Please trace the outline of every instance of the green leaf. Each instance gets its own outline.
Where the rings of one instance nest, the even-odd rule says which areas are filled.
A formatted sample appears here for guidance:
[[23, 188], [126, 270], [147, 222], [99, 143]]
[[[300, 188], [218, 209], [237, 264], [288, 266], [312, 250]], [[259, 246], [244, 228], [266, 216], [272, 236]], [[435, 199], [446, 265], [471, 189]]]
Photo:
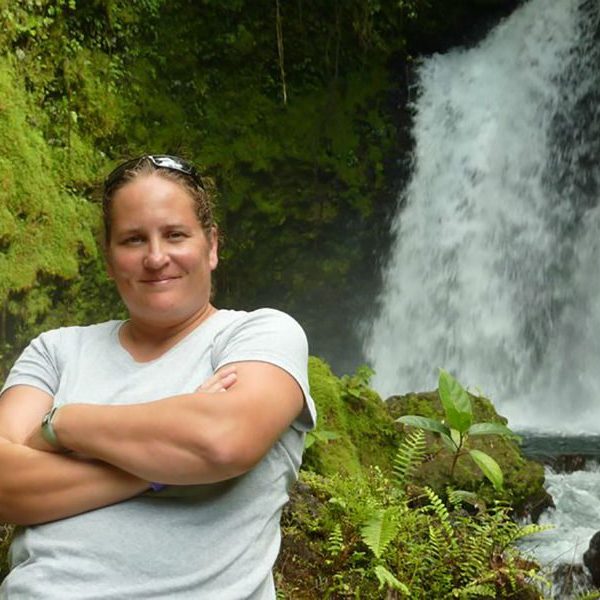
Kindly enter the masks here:
[[441, 434], [441, 439], [444, 444], [448, 449], [450, 452], [455, 453], [459, 450], [458, 446], [454, 441], [452, 437], [444, 434]]
[[374, 569], [375, 574], [379, 582], [379, 587], [380, 591], [385, 585], [389, 588], [400, 590], [406, 595], [410, 597], [410, 591], [408, 587], [403, 583], [398, 580], [387, 568], [382, 565], [377, 565]]
[[483, 422], [481, 423], [476, 423], [471, 426], [468, 431], [468, 435], [497, 435], [519, 439], [521, 438], [504, 425], [499, 423]]
[[468, 394], [456, 379], [443, 369], [440, 369], [438, 388], [439, 395], [445, 412], [448, 425], [461, 433], [465, 433], [471, 425], [473, 417], [472, 412], [471, 402]]
[[361, 535], [364, 542], [372, 551], [377, 558], [381, 557], [387, 546], [396, 536], [399, 526], [396, 518], [396, 511], [392, 508], [376, 510], [371, 517], [361, 529]]
[[450, 436], [452, 441], [456, 448], [460, 450], [463, 444], [463, 440], [461, 435], [460, 432], [453, 428], [450, 431]]
[[466, 503], [471, 505], [479, 510], [485, 510], [485, 503], [473, 492], [465, 490], [453, 490], [448, 493], [449, 500], [453, 505], [457, 505], [461, 503]]
[[450, 429], [440, 421], [433, 419], [416, 415], [405, 415], [395, 420], [398, 422], [430, 431], [433, 431], [450, 437]]
[[503, 483], [503, 476], [501, 468], [494, 459], [483, 451], [473, 449], [468, 451], [471, 457], [487, 478], [497, 490], [502, 489]]
[[326, 443], [329, 441], [337, 439], [340, 437], [338, 433], [332, 431], [322, 430], [315, 430], [307, 433], [305, 440], [305, 449], [310, 448], [316, 441]]

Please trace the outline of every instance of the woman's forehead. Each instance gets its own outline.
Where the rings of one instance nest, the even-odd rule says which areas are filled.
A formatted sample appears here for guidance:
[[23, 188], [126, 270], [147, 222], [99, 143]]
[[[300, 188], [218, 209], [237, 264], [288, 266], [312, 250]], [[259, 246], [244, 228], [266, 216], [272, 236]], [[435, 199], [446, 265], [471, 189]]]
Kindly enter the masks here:
[[133, 181], [117, 191], [113, 200], [112, 211], [112, 221], [133, 221], [143, 219], [159, 219], [165, 221], [197, 220], [194, 202], [189, 193], [181, 186], [160, 177], [158, 181], [145, 180], [139, 181]]

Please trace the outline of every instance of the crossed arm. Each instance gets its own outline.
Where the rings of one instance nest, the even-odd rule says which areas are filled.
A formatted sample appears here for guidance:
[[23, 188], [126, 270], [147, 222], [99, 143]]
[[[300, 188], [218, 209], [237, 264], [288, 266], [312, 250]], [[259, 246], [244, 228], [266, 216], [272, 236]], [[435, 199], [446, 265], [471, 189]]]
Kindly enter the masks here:
[[[208, 483], [230, 478], [243, 473], [256, 465], [303, 408], [303, 394], [297, 382], [287, 373], [274, 365], [258, 362], [244, 362], [235, 364], [235, 376], [226, 370], [211, 383], [212, 387], [200, 389], [196, 392], [133, 405], [102, 406], [82, 403], [65, 405], [57, 412], [54, 427], [60, 442], [75, 454], [57, 454], [38, 434], [42, 417], [52, 405], [52, 399], [48, 394], [30, 386], [16, 386], [5, 391], [0, 402], [0, 521], [22, 524], [33, 524], [59, 519], [128, 499], [146, 490], [150, 481], [174, 484]], [[210, 391], [218, 388], [228, 388], [223, 392]]]

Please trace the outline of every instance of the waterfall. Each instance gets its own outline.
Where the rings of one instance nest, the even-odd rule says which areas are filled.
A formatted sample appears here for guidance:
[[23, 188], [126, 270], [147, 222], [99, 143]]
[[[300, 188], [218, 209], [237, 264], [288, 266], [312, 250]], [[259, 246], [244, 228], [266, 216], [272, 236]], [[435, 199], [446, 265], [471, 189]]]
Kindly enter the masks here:
[[450, 370], [466, 385], [491, 397], [514, 428], [600, 432], [600, 93], [599, 4], [597, 0], [530, 0], [505, 19], [477, 46], [427, 58], [419, 65], [413, 134], [415, 142], [412, 176], [401, 196], [393, 228], [394, 241], [384, 273], [377, 318], [370, 324], [364, 351], [376, 373], [373, 383], [382, 395], [436, 388], [438, 367]]

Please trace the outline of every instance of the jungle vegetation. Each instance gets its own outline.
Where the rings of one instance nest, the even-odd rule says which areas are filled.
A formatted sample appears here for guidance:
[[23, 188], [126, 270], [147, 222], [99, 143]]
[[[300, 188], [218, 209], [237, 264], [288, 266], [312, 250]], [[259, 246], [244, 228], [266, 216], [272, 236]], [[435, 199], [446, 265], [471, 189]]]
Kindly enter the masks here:
[[420, 54], [463, 41], [480, 17], [510, 8], [514, 0], [256, 0], [0, 0], [0, 350], [4, 367], [33, 334], [58, 324], [90, 322], [116, 315], [118, 302], [104, 275], [98, 239], [98, 186], [106, 172], [121, 159], [146, 152], [183, 154], [197, 163], [216, 190], [222, 239], [221, 263], [217, 277], [217, 305], [250, 308], [269, 304], [292, 312], [307, 328], [313, 349], [343, 369], [355, 366], [360, 337], [354, 322], [372, 309], [381, 258], [389, 239], [388, 220], [396, 208], [396, 193], [409, 166], [411, 66]]
[[[122, 159], [146, 152], [182, 154], [197, 163], [216, 196], [222, 240], [221, 262], [216, 279], [216, 305], [249, 309], [266, 304], [289, 311], [306, 327], [313, 350], [336, 363], [338, 370], [353, 364], [361, 336], [354, 320], [372, 310], [379, 270], [389, 239], [389, 219], [396, 209], [397, 193], [410, 166], [410, 119], [413, 66], [421, 54], [468, 41], [488, 17], [509, 9], [516, 0], [41, 0], [0, 0], [0, 368], [3, 375], [25, 343], [38, 332], [57, 326], [93, 322], [124, 315], [116, 295], [104, 272], [100, 234], [99, 187], [103, 176]], [[433, 597], [431, 593], [467, 597], [536, 597], [531, 584], [538, 567], [508, 550], [523, 531], [510, 519], [511, 508], [542, 489], [539, 468], [520, 478], [524, 466], [515, 446], [496, 459], [510, 481], [503, 493], [488, 487], [471, 489], [487, 502], [469, 512], [449, 494], [442, 471], [431, 469], [423, 438], [400, 431], [378, 396], [368, 388], [368, 372], [337, 378], [325, 363], [312, 359], [311, 380], [323, 418], [310, 443], [303, 478], [284, 522], [284, 546], [277, 574], [281, 597], [385, 597]], [[415, 461], [423, 461], [429, 481], [413, 481]], [[480, 486], [482, 477], [464, 472], [458, 478], [461, 484]], [[434, 582], [427, 578], [433, 569], [441, 574]]]

